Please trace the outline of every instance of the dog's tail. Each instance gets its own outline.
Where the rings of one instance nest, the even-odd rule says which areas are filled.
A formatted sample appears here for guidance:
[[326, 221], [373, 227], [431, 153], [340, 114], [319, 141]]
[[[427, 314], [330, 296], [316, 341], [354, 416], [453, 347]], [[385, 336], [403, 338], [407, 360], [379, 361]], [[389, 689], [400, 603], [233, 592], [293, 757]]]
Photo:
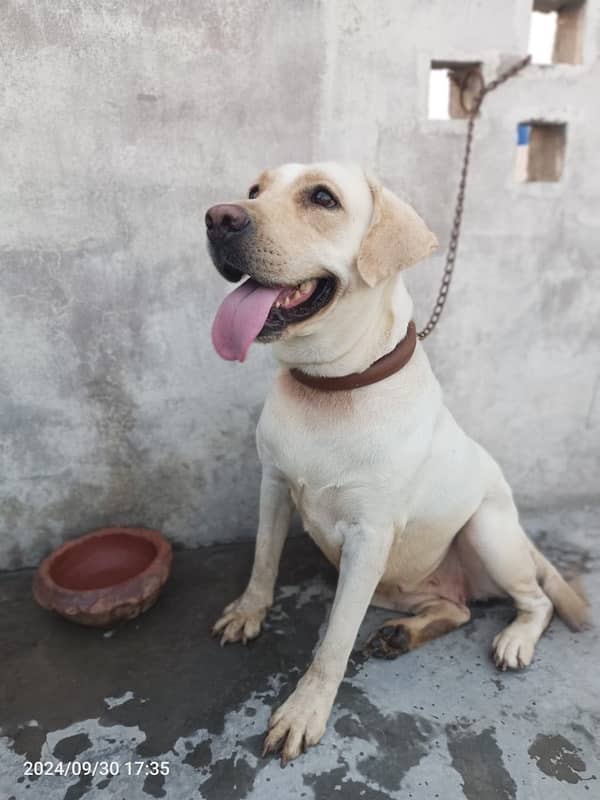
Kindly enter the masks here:
[[553, 604], [558, 614], [571, 630], [579, 631], [585, 628], [590, 622], [590, 608], [584, 591], [578, 580], [567, 582], [545, 556], [532, 544], [532, 555], [536, 566], [538, 582]]

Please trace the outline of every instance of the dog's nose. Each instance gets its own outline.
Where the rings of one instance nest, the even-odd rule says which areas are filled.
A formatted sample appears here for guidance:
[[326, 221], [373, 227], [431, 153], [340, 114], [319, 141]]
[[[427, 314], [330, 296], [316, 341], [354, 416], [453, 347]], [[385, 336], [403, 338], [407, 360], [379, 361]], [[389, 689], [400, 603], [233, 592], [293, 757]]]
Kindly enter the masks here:
[[241, 206], [232, 204], [219, 204], [210, 208], [206, 213], [205, 220], [208, 238], [213, 242], [222, 241], [232, 234], [238, 233], [248, 226], [251, 220], [249, 215]]

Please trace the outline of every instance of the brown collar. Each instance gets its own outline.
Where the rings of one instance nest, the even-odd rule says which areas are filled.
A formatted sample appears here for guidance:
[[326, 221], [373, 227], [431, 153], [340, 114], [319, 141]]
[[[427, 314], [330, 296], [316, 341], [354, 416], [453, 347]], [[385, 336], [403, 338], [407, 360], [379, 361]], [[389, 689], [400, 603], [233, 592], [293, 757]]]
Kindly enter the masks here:
[[336, 377], [322, 377], [311, 375], [294, 368], [290, 370], [293, 377], [302, 384], [310, 388], [322, 391], [346, 391], [370, 385], [382, 380], [401, 370], [410, 360], [414, 352], [417, 341], [416, 327], [414, 321], [411, 321], [408, 326], [406, 335], [393, 350], [376, 361], [363, 372]]

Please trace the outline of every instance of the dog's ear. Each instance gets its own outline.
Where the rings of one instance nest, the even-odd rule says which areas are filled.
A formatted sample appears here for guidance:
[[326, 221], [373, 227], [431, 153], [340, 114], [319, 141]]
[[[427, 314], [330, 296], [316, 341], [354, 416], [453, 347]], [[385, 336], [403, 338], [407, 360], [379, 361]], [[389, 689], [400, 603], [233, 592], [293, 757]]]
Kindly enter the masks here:
[[357, 258], [357, 267], [360, 275], [367, 284], [372, 287], [398, 270], [409, 267], [434, 252], [438, 246], [437, 239], [417, 213], [406, 203], [402, 201], [372, 177], [367, 177], [373, 200], [373, 210], [370, 226], [361, 244]]

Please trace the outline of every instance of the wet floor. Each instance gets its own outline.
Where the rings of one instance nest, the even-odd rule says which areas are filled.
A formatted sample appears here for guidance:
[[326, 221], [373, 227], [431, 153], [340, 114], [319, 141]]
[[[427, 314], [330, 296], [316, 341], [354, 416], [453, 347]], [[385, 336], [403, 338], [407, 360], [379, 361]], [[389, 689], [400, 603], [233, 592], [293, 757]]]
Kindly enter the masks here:
[[[394, 661], [366, 660], [360, 643], [387, 615], [384, 611], [370, 610], [322, 743], [283, 769], [275, 759], [260, 757], [269, 713], [288, 695], [310, 659], [335, 591], [335, 573], [306, 537], [293, 537], [285, 549], [276, 603], [261, 637], [246, 648], [238, 644], [222, 648], [208, 634], [222, 607], [242, 591], [251, 565], [252, 545], [247, 543], [177, 553], [172, 579], [156, 607], [140, 618], [110, 632], [76, 627], [36, 607], [30, 595], [30, 571], [0, 575], [0, 799], [154, 798], [225, 800], [283, 798], [380, 800], [389, 799], [563, 800], [600, 797], [600, 646], [595, 630], [574, 635], [556, 618], [538, 648], [536, 661], [526, 672], [498, 673], [488, 657], [492, 637], [512, 617], [509, 605], [478, 606], [469, 625]], [[590, 510], [524, 517], [526, 526], [546, 552], [564, 571], [581, 573], [593, 605], [600, 603], [600, 523], [597, 512]]]

